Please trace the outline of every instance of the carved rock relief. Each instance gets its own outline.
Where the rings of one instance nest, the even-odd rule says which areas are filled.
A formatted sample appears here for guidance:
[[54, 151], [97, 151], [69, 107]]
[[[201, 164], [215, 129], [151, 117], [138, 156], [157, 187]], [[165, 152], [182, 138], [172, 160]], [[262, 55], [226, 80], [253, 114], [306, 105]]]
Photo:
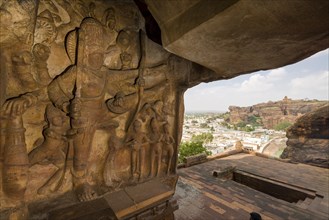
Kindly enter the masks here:
[[[165, 181], [171, 175], [175, 176], [176, 157], [178, 137], [175, 133], [180, 125], [175, 112], [180, 110], [179, 104], [182, 91], [177, 91], [175, 87], [177, 83], [172, 78], [173, 70], [167, 61], [168, 55], [148, 41], [143, 29], [140, 15], [134, 3], [115, 1], [111, 3], [104, 1], [28, 0], [24, 1], [4, 1], [0, 7], [1, 27], [0, 45], [2, 62], [6, 65], [1, 69], [1, 74], [6, 76], [5, 100], [1, 100], [1, 138], [0, 155], [2, 171], [1, 196], [2, 211], [18, 205], [44, 199], [54, 198], [72, 191], [78, 201], [87, 201], [119, 188], [147, 181], [153, 178], [161, 178]], [[151, 62], [152, 53], [157, 51], [164, 56], [156, 56], [156, 61]]]

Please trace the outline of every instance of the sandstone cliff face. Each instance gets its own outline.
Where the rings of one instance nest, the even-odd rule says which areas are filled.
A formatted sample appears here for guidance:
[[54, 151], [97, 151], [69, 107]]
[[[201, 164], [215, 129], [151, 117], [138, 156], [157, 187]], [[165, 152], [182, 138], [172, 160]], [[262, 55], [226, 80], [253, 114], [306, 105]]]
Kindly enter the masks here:
[[297, 162], [329, 168], [329, 104], [316, 110], [306, 114], [298, 119], [296, 123], [288, 129], [287, 134], [288, 139], [287, 143], [287, 147], [281, 156], [283, 158], [288, 158], [295, 162]]
[[242, 121], [248, 123], [248, 118], [252, 116], [257, 116], [261, 118], [263, 126], [266, 128], [271, 129], [275, 127], [278, 124], [285, 121], [286, 122], [293, 123], [301, 116], [308, 112], [313, 111], [318, 108], [325, 105], [326, 103], [325, 101], [309, 100], [311, 101], [300, 100], [296, 100], [288, 99], [286, 96], [283, 100], [274, 102], [262, 103], [247, 107], [229, 106], [230, 114], [230, 121], [232, 124], [236, 124]]

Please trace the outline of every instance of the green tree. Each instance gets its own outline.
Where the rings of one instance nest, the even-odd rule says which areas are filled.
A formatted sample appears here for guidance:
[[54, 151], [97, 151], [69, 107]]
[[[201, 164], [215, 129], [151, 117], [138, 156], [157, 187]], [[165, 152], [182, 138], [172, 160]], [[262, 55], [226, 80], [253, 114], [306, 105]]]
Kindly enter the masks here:
[[208, 128], [209, 127], [207, 123], [201, 123], [200, 126], [202, 128]]
[[212, 142], [214, 138], [212, 133], [206, 132], [208, 133], [203, 133], [196, 135], [192, 135], [191, 142], [197, 142], [208, 143]]
[[179, 163], [183, 163], [186, 158], [187, 157], [199, 154], [204, 152], [205, 153], [208, 155], [211, 155], [211, 151], [209, 151], [203, 146], [203, 142], [182, 142], [179, 147]]
[[248, 116], [247, 119], [247, 123], [252, 125], [253, 127], [262, 125], [262, 122], [260, 116], [252, 115], [250, 116]]
[[239, 130], [249, 132], [253, 131], [255, 130], [254, 126], [256, 125], [252, 125], [245, 123], [247, 122], [241, 121], [235, 125], [234, 126], [234, 130]]
[[291, 123], [286, 121], [283, 121], [279, 123], [274, 127], [275, 130], [280, 131], [285, 131], [292, 125]]
[[235, 125], [238, 127], [243, 128], [247, 125], [246, 122], [242, 121], [239, 122]]

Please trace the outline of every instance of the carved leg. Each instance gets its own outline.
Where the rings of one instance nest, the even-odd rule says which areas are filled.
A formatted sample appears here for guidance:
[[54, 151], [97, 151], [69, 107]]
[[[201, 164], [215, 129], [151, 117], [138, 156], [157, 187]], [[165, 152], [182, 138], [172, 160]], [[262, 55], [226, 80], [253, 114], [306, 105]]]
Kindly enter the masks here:
[[[58, 156], [57, 153], [63, 149], [66, 144], [62, 139], [58, 139], [46, 136], [44, 142], [40, 145], [31, 151], [28, 155], [30, 163], [30, 166], [32, 166], [39, 163], [42, 164], [44, 160], [49, 159], [54, 159], [54, 157]], [[64, 163], [65, 157], [64, 153], [63, 155], [59, 156], [62, 158], [55, 158], [58, 160], [62, 160], [61, 163]], [[50, 161], [46, 163], [49, 165]]]
[[[64, 177], [65, 173], [66, 157], [65, 153], [60, 149], [57, 149], [57, 151], [52, 151], [46, 146], [50, 146], [48, 145], [41, 145], [41, 146], [33, 150], [29, 155], [31, 159], [34, 163], [38, 163], [40, 158], [42, 160], [46, 158], [51, 160], [54, 161], [53, 163], [58, 169], [47, 181], [43, 186], [38, 189], [38, 194], [43, 194], [49, 192], [53, 192], [57, 190], [60, 186]], [[66, 143], [62, 141], [58, 143], [66, 144]], [[58, 147], [62, 145], [57, 146]]]
[[95, 192], [87, 181], [86, 176], [87, 172], [87, 168], [89, 156], [91, 149], [91, 145], [95, 131], [93, 127], [84, 128], [83, 132], [76, 134], [73, 139], [74, 150], [73, 165], [74, 170], [73, 177], [73, 183], [77, 196], [80, 201], [88, 201], [96, 198], [97, 196], [96, 192]]
[[104, 166], [103, 179], [104, 182], [106, 186], [110, 186], [112, 185], [111, 172], [111, 168], [112, 168], [111, 166], [113, 158], [112, 154], [110, 153], [112, 152], [109, 152]]
[[118, 153], [116, 152], [118, 151], [114, 150], [111, 155], [110, 170], [113, 171], [115, 171], [111, 173], [111, 179], [116, 182], [120, 182], [122, 180], [118, 177], [117, 176], [115, 170], [116, 170], [115, 165], [115, 155]]
[[169, 159], [168, 158], [167, 171], [167, 175], [169, 175], [172, 161], [173, 154], [173, 150], [171, 147], [168, 151], [168, 155], [167, 155]]
[[76, 134], [76, 135], [73, 140], [74, 150], [73, 165], [75, 173], [75, 175], [80, 176], [81, 176], [85, 175], [90, 152], [91, 150], [91, 145], [92, 141], [95, 131], [90, 129], [86, 129], [84, 132]]
[[140, 153], [139, 158], [140, 156], [139, 164], [140, 168], [139, 172], [140, 170], [139, 178], [142, 178], [144, 173], [145, 159], [145, 149], [143, 148], [140, 149]]
[[137, 165], [137, 151], [133, 149], [132, 151], [131, 160], [131, 174], [133, 178], [135, 171], [136, 173]]
[[110, 151], [107, 158], [104, 169], [104, 173], [103, 175], [104, 181], [106, 186], [111, 186], [113, 185], [113, 181], [116, 182], [120, 182], [121, 180], [121, 179], [117, 177], [115, 172], [113, 172], [115, 169], [115, 165], [114, 161], [116, 153], [116, 151], [111, 151], [110, 149]]
[[65, 172], [64, 167], [64, 163], [61, 167], [57, 167], [59, 168], [52, 176], [43, 186], [38, 189], [38, 194], [44, 194], [48, 192], [52, 192], [56, 191], [56, 189], [59, 183], [59, 181], [61, 178], [63, 174], [64, 176], [63, 172]]
[[156, 153], [154, 148], [152, 148], [151, 157], [151, 167], [150, 176], [153, 177], [155, 176], [155, 171], [154, 167], [155, 165], [155, 161]]
[[158, 156], [157, 161], [157, 171], [156, 175], [157, 177], [160, 173], [161, 167], [161, 162], [162, 152], [161, 147], [159, 150], [158, 148], [157, 158]]
[[4, 158], [5, 141], [6, 129], [6, 123], [7, 121], [5, 117], [2, 117], [2, 112], [0, 112], [0, 160], [1, 162]]
[[134, 172], [135, 177], [139, 178], [140, 173], [141, 169], [141, 161], [140, 163], [141, 159], [140, 157], [141, 153], [141, 149], [139, 149], [137, 153], [136, 151], [136, 167], [135, 174]]

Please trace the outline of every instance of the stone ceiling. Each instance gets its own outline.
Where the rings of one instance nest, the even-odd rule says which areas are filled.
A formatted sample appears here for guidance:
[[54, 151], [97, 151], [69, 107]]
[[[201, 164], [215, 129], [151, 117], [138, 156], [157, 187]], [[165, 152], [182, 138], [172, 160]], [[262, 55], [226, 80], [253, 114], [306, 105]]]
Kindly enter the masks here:
[[213, 75], [207, 81], [229, 78], [239, 75], [256, 71], [270, 69], [294, 63], [308, 57], [317, 52], [328, 48], [329, 42], [329, 0], [323, 0], [312, 1], [302, 0], [274, 1], [236, 0], [221, 1], [217, 0], [195, 0], [163, 1], [145, 0], [149, 10], [160, 27], [163, 47], [170, 52], [208, 68], [214, 71]]

